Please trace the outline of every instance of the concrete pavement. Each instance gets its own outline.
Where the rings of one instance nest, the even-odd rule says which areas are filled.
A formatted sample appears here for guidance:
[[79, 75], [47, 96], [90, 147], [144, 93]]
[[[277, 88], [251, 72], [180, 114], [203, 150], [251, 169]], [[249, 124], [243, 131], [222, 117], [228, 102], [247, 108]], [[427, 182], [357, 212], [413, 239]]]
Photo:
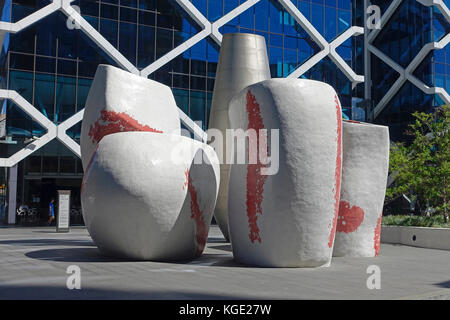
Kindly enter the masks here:
[[[398, 245], [382, 244], [379, 258], [334, 258], [329, 268], [309, 269], [255, 268], [240, 265], [233, 261], [230, 244], [225, 241], [217, 227], [213, 226], [210, 232], [205, 253], [196, 260], [183, 263], [166, 263], [123, 261], [102, 256], [94, 245], [85, 228], [72, 228], [70, 233], [56, 233], [54, 228], [0, 228], [0, 299], [450, 299], [450, 251], [426, 249]], [[81, 290], [70, 290], [66, 288], [67, 266], [78, 265], [81, 271]], [[381, 289], [368, 290], [366, 283], [368, 278], [367, 268], [372, 265], [379, 265], [381, 273]]]

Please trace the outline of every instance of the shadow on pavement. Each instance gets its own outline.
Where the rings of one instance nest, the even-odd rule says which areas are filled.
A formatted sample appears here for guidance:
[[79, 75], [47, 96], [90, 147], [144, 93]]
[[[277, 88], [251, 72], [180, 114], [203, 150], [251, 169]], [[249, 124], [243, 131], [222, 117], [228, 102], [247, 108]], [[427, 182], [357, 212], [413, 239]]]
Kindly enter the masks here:
[[208, 237], [207, 242], [208, 243], [229, 243], [222, 237]]
[[434, 284], [434, 285], [444, 288], [450, 288], [450, 280], [448, 281], [442, 282]]
[[122, 260], [120, 259], [107, 257], [101, 254], [97, 247], [93, 247], [91, 248], [74, 248], [54, 249], [38, 250], [26, 253], [25, 256], [33, 259], [42, 260], [46, 260], [64, 262], [128, 262], [131, 260]]
[[132, 291], [113, 289], [107, 289], [109, 290], [87, 288], [82, 286], [80, 290], [69, 290], [63, 286], [59, 287], [51, 286], [24, 286], [12, 285], [2, 287], [0, 294], [0, 300], [22, 300], [26, 299], [33, 300], [45, 300], [50, 299], [54, 300], [87, 299], [121, 299], [126, 300], [130, 299], [137, 300], [193, 300], [197, 299], [208, 300], [234, 300], [257, 299], [256, 297], [245, 297], [237, 295], [224, 295], [196, 292], [182, 291], [150, 290]]
[[[151, 262], [153, 261], [137, 261], [130, 259], [122, 259], [109, 257], [102, 255], [96, 247], [90, 248], [72, 248], [52, 249], [38, 250], [26, 253], [25, 256], [33, 259], [46, 261], [67, 262], [75, 263], [78, 262], [92, 262], [96, 263], [101, 262]], [[230, 254], [217, 254], [203, 253], [200, 257], [191, 260], [175, 261], [155, 261], [153, 262], [172, 264], [182, 265], [201, 266], [222, 267], [247, 268], [252, 268], [249, 266], [236, 262]]]
[[232, 250], [231, 245], [229, 244], [227, 245], [219, 245], [209, 246], [209, 248], [214, 249], [221, 250], [229, 252], [233, 251]]
[[0, 244], [7, 245], [30, 246], [88, 246], [92, 247], [95, 244], [90, 240], [79, 240], [57, 239], [21, 239], [19, 240], [0, 240]]

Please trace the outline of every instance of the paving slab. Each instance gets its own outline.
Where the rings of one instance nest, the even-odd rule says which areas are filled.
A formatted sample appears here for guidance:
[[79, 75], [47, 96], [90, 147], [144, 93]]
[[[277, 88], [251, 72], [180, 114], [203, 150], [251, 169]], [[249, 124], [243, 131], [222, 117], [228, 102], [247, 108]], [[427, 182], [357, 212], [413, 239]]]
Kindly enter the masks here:
[[[175, 263], [128, 261], [108, 258], [100, 254], [85, 228], [72, 228], [69, 233], [56, 233], [55, 228], [47, 227], [23, 228], [0, 228], [0, 299], [239, 299], [450, 299], [450, 251], [419, 248], [400, 245], [382, 244], [379, 257], [373, 258], [334, 258], [330, 267], [313, 269], [283, 268], [258, 268], [241, 265], [233, 260], [230, 244], [226, 242], [217, 226], [212, 226], [204, 254], [195, 260]], [[81, 273], [81, 289], [68, 290], [66, 283], [68, 278], [67, 268], [72, 265], [79, 266]], [[367, 272], [372, 265], [379, 266], [381, 289], [369, 289], [366, 282], [372, 274]]]

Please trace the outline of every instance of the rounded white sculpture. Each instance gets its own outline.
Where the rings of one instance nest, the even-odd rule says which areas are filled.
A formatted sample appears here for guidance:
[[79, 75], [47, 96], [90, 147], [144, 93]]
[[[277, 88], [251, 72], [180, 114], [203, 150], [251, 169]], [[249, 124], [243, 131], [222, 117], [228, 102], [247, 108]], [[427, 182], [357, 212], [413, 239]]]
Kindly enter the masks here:
[[278, 150], [270, 138], [264, 139], [264, 130], [258, 140], [258, 148], [270, 150], [271, 163], [267, 165], [260, 156], [256, 164], [233, 164], [231, 168], [229, 187], [229, 225], [232, 248], [235, 259], [246, 264], [271, 267], [310, 267], [327, 266], [331, 261], [339, 201], [341, 169], [341, 107], [335, 91], [331, 86], [321, 82], [297, 79], [272, 79], [249, 86], [234, 97], [230, 104], [229, 116], [231, 128], [252, 129], [256, 130], [267, 129], [270, 136], [276, 133], [270, 129], [279, 129], [279, 169], [277, 173], [265, 176], [260, 174], [271, 165], [276, 167], [274, 154]]
[[[101, 252], [111, 256], [141, 260], [176, 260], [189, 259], [201, 254], [205, 245], [216, 201], [219, 183], [219, 162], [214, 150], [205, 144], [182, 136], [142, 132], [125, 132], [105, 136], [100, 142], [85, 172], [81, 191], [82, 213], [87, 228], [93, 240]], [[204, 159], [195, 164], [193, 159]]]
[[351, 121], [343, 121], [343, 159], [342, 180], [339, 215], [333, 256], [373, 257], [378, 255], [380, 244], [381, 221], [387, 181], [389, 161], [389, 150], [390, 144], [388, 127]]
[[81, 131], [81, 157], [84, 170], [90, 160], [98, 142], [106, 135], [118, 132], [131, 131], [144, 131], [160, 133], [181, 134], [180, 120], [177, 106], [170, 88], [158, 82], [141, 77], [109, 65], [99, 65], [89, 92], [85, 107]]
[[[261, 35], [241, 33], [224, 34], [217, 69], [209, 121], [209, 128], [220, 129], [224, 137], [226, 137], [226, 131], [229, 127], [228, 112], [229, 103], [233, 96], [249, 85], [256, 83], [260, 81], [270, 79], [270, 70], [266, 47], [265, 38]], [[229, 240], [227, 207], [228, 203], [228, 184], [230, 164], [226, 162], [230, 152], [224, 143], [221, 152], [223, 156], [221, 164], [221, 179], [217, 203], [214, 215], [221, 231], [227, 240]]]

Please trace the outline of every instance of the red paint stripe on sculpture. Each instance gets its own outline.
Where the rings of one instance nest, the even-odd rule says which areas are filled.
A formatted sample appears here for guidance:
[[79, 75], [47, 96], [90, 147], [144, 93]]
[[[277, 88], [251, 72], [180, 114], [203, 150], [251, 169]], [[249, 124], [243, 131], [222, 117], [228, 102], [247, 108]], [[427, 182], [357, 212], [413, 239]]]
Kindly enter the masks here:
[[382, 218], [382, 213], [381, 213], [378, 219], [376, 228], [375, 229], [374, 242], [375, 256], [378, 256], [380, 247], [381, 226]]
[[349, 123], [360, 124], [362, 123], [360, 121], [350, 120], [342, 120]]
[[335, 172], [335, 187], [334, 185], [335, 198], [334, 215], [333, 222], [329, 238], [328, 247], [332, 248], [335, 236], [339, 211], [340, 190], [341, 178], [342, 161], [341, 157], [342, 149], [342, 119], [341, 110], [338, 98], [335, 94], [336, 111], [337, 119], [337, 152]]
[[350, 206], [350, 203], [346, 201], [340, 201], [338, 221], [337, 222], [337, 232], [350, 233], [356, 231], [359, 226], [360, 226], [364, 219], [364, 213], [363, 209], [357, 206]]
[[85, 184], [85, 180], [93, 162], [94, 162], [95, 157], [97, 156], [97, 151], [99, 146], [98, 143], [93, 154], [88, 164], [84, 173], [80, 189], [80, 195], [83, 191], [83, 189]]
[[102, 110], [100, 117], [94, 124], [90, 126], [89, 135], [91, 139], [92, 143], [98, 143], [104, 136], [115, 133], [119, 132], [138, 131], [142, 131], [160, 133], [164, 132], [153, 128], [152, 128], [147, 125], [142, 125], [135, 119], [130, 116], [124, 112], [118, 112]]
[[203, 219], [203, 214], [199, 208], [198, 197], [197, 192], [192, 182], [192, 178], [191, 177], [188, 168], [185, 173], [186, 177], [186, 181], [183, 186], [183, 191], [186, 185], [187, 185], [191, 200], [190, 202], [191, 212], [191, 218], [195, 220], [196, 226], [196, 235], [197, 251], [197, 255], [200, 255], [203, 251], [206, 243], [208, 232], [206, 225]]
[[[252, 243], [256, 240], [261, 243], [261, 238], [259, 233], [259, 229], [257, 224], [258, 214], [262, 215], [263, 186], [268, 176], [261, 175], [261, 169], [266, 166], [261, 163], [261, 159], [258, 159], [256, 164], [248, 164], [247, 169], [246, 186], [247, 190], [246, 197], [246, 206], [250, 232], [249, 237]], [[256, 131], [257, 137], [257, 150], [259, 150], [259, 146], [261, 142], [261, 149], [266, 148], [267, 150], [267, 139], [260, 141], [259, 130], [264, 129], [263, 120], [261, 116], [261, 111], [255, 97], [249, 90], [246, 97], [246, 108], [248, 115], [248, 129], [252, 129]]]

